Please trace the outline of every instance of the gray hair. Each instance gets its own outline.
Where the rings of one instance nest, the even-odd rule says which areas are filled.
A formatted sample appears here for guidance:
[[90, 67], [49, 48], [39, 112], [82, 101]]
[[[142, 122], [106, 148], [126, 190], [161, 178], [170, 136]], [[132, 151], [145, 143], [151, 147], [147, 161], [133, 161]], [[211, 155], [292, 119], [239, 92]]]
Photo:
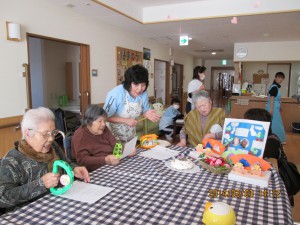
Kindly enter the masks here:
[[24, 140], [25, 136], [25, 131], [28, 129], [37, 129], [37, 128], [40, 123], [50, 121], [48, 120], [55, 122], [55, 116], [53, 112], [49, 109], [44, 107], [38, 107], [40, 108], [32, 109], [28, 110], [24, 115], [21, 123], [22, 137]]
[[203, 90], [202, 90], [198, 92], [194, 92], [192, 95], [192, 100], [194, 105], [196, 105], [196, 103], [200, 100], [212, 101], [211, 100], [211, 99], [207, 91]]
[[98, 105], [94, 104], [92, 104], [88, 106], [85, 111], [84, 116], [83, 122], [83, 126], [91, 126], [93, 122], [99, 118], [100, 117], [107, 117], [107, 113], [106, 112], [103, 108]]

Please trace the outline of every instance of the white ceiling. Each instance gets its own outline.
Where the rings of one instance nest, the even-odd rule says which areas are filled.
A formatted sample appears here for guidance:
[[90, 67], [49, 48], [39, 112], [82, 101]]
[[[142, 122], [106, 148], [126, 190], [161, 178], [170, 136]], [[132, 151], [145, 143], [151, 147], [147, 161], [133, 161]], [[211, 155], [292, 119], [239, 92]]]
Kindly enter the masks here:
[[[233, 51], [234, 43], [251, 42], [295, 41], [300, 41], [300, 7], [289, 11], [291, 12], [272, 12], [266, 14], [246, 15], [237, 16], [238, 24], [231, 24], [232, 15], [226, 17], [215, 14], [215, 18], [181, 20], [174, 18], [179, 21], [166, 20], [158, 23], [149, 23], [145, 24], [137, 19], [134, 20], [129, 17], [136, 17], [129, 14], [118, 9], [107, 3], [113, 3], [118, 4], [119, 0], [47, 0], [49, 1], [78, 12], [98, 19], [113, 25], [130, 31], [144, 37], [149, 38], [172, 48], [182, 50], [194, 56], [204, 59], [233, 59]], [[121, 1], [141, 8], [142, 13], [143, 8], [161, 6], [166, 6], [171, 7], [175, 4], [182, 3], [197, 3], [201, 2], [206, 4], [211, 3], [216, 0], [200, 0], [196, 1], [182, 0], [123, 0]], [[192, 38], [188, 46], [179, 46], [179, 35], [185, 34]], [[253, 0], [253, 5], [258, 3], [259, 7], [266, 7], [260, 6], [265, 0]], [[211, 55], [212, 50], [217, 50], [217, 55]], [[231, 0], [218, 0], [217, 2], [221, 2], [225, 3]], [[182, 7], [182, 11], [191, 9]], [[199, 10], [199, 17], [201, 14], [201, 10]], [[285, 0], [289, 2], [295, 0]]]

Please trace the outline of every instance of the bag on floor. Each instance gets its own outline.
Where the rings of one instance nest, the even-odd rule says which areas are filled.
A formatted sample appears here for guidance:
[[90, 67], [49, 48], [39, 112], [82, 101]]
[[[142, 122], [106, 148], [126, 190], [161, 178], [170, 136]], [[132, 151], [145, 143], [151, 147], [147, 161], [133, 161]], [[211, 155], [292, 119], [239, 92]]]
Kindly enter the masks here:
[[279, 173], [285, 185], [288, 195], [288, 196], [292, 196], [297, 194], [299, 192], [300, 188], [300, 175], [298, 170], [295, 164], [291, 162], [289, 162], [286, 156], [282, 147], [281, 146], [279, 161], [278, 159]]

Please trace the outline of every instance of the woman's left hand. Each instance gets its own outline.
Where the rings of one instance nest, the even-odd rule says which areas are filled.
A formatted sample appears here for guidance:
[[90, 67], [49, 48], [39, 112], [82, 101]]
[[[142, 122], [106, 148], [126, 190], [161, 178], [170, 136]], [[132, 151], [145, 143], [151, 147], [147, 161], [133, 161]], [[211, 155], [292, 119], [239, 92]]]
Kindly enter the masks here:
[[149, 110], [145, 112], [144, 112], [143, 116], [147, 118], [148, 119], [153, 122], [157, 122], [160, 118], [160, 117], [156, 112], [154, 109], [153, 110]]
[[215, 133], [208, 133], [204, 135], [203, 140], [206, 139], [215, 139]]
[[80, 178], [78, 179], [82, 179], [86, 182], [90, 182], [90, 179], [89, 174], [86, 168], [84, 167], [75, 167], [73, 170], [75, 177]]

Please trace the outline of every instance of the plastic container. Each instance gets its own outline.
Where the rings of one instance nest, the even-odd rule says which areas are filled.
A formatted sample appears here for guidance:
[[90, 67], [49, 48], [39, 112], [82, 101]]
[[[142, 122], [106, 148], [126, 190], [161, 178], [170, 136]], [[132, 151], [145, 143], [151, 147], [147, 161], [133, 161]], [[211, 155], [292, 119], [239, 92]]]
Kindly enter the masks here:
[[292, 123], [292, 127], [293, 133], [300, 133], [300, 123]]

